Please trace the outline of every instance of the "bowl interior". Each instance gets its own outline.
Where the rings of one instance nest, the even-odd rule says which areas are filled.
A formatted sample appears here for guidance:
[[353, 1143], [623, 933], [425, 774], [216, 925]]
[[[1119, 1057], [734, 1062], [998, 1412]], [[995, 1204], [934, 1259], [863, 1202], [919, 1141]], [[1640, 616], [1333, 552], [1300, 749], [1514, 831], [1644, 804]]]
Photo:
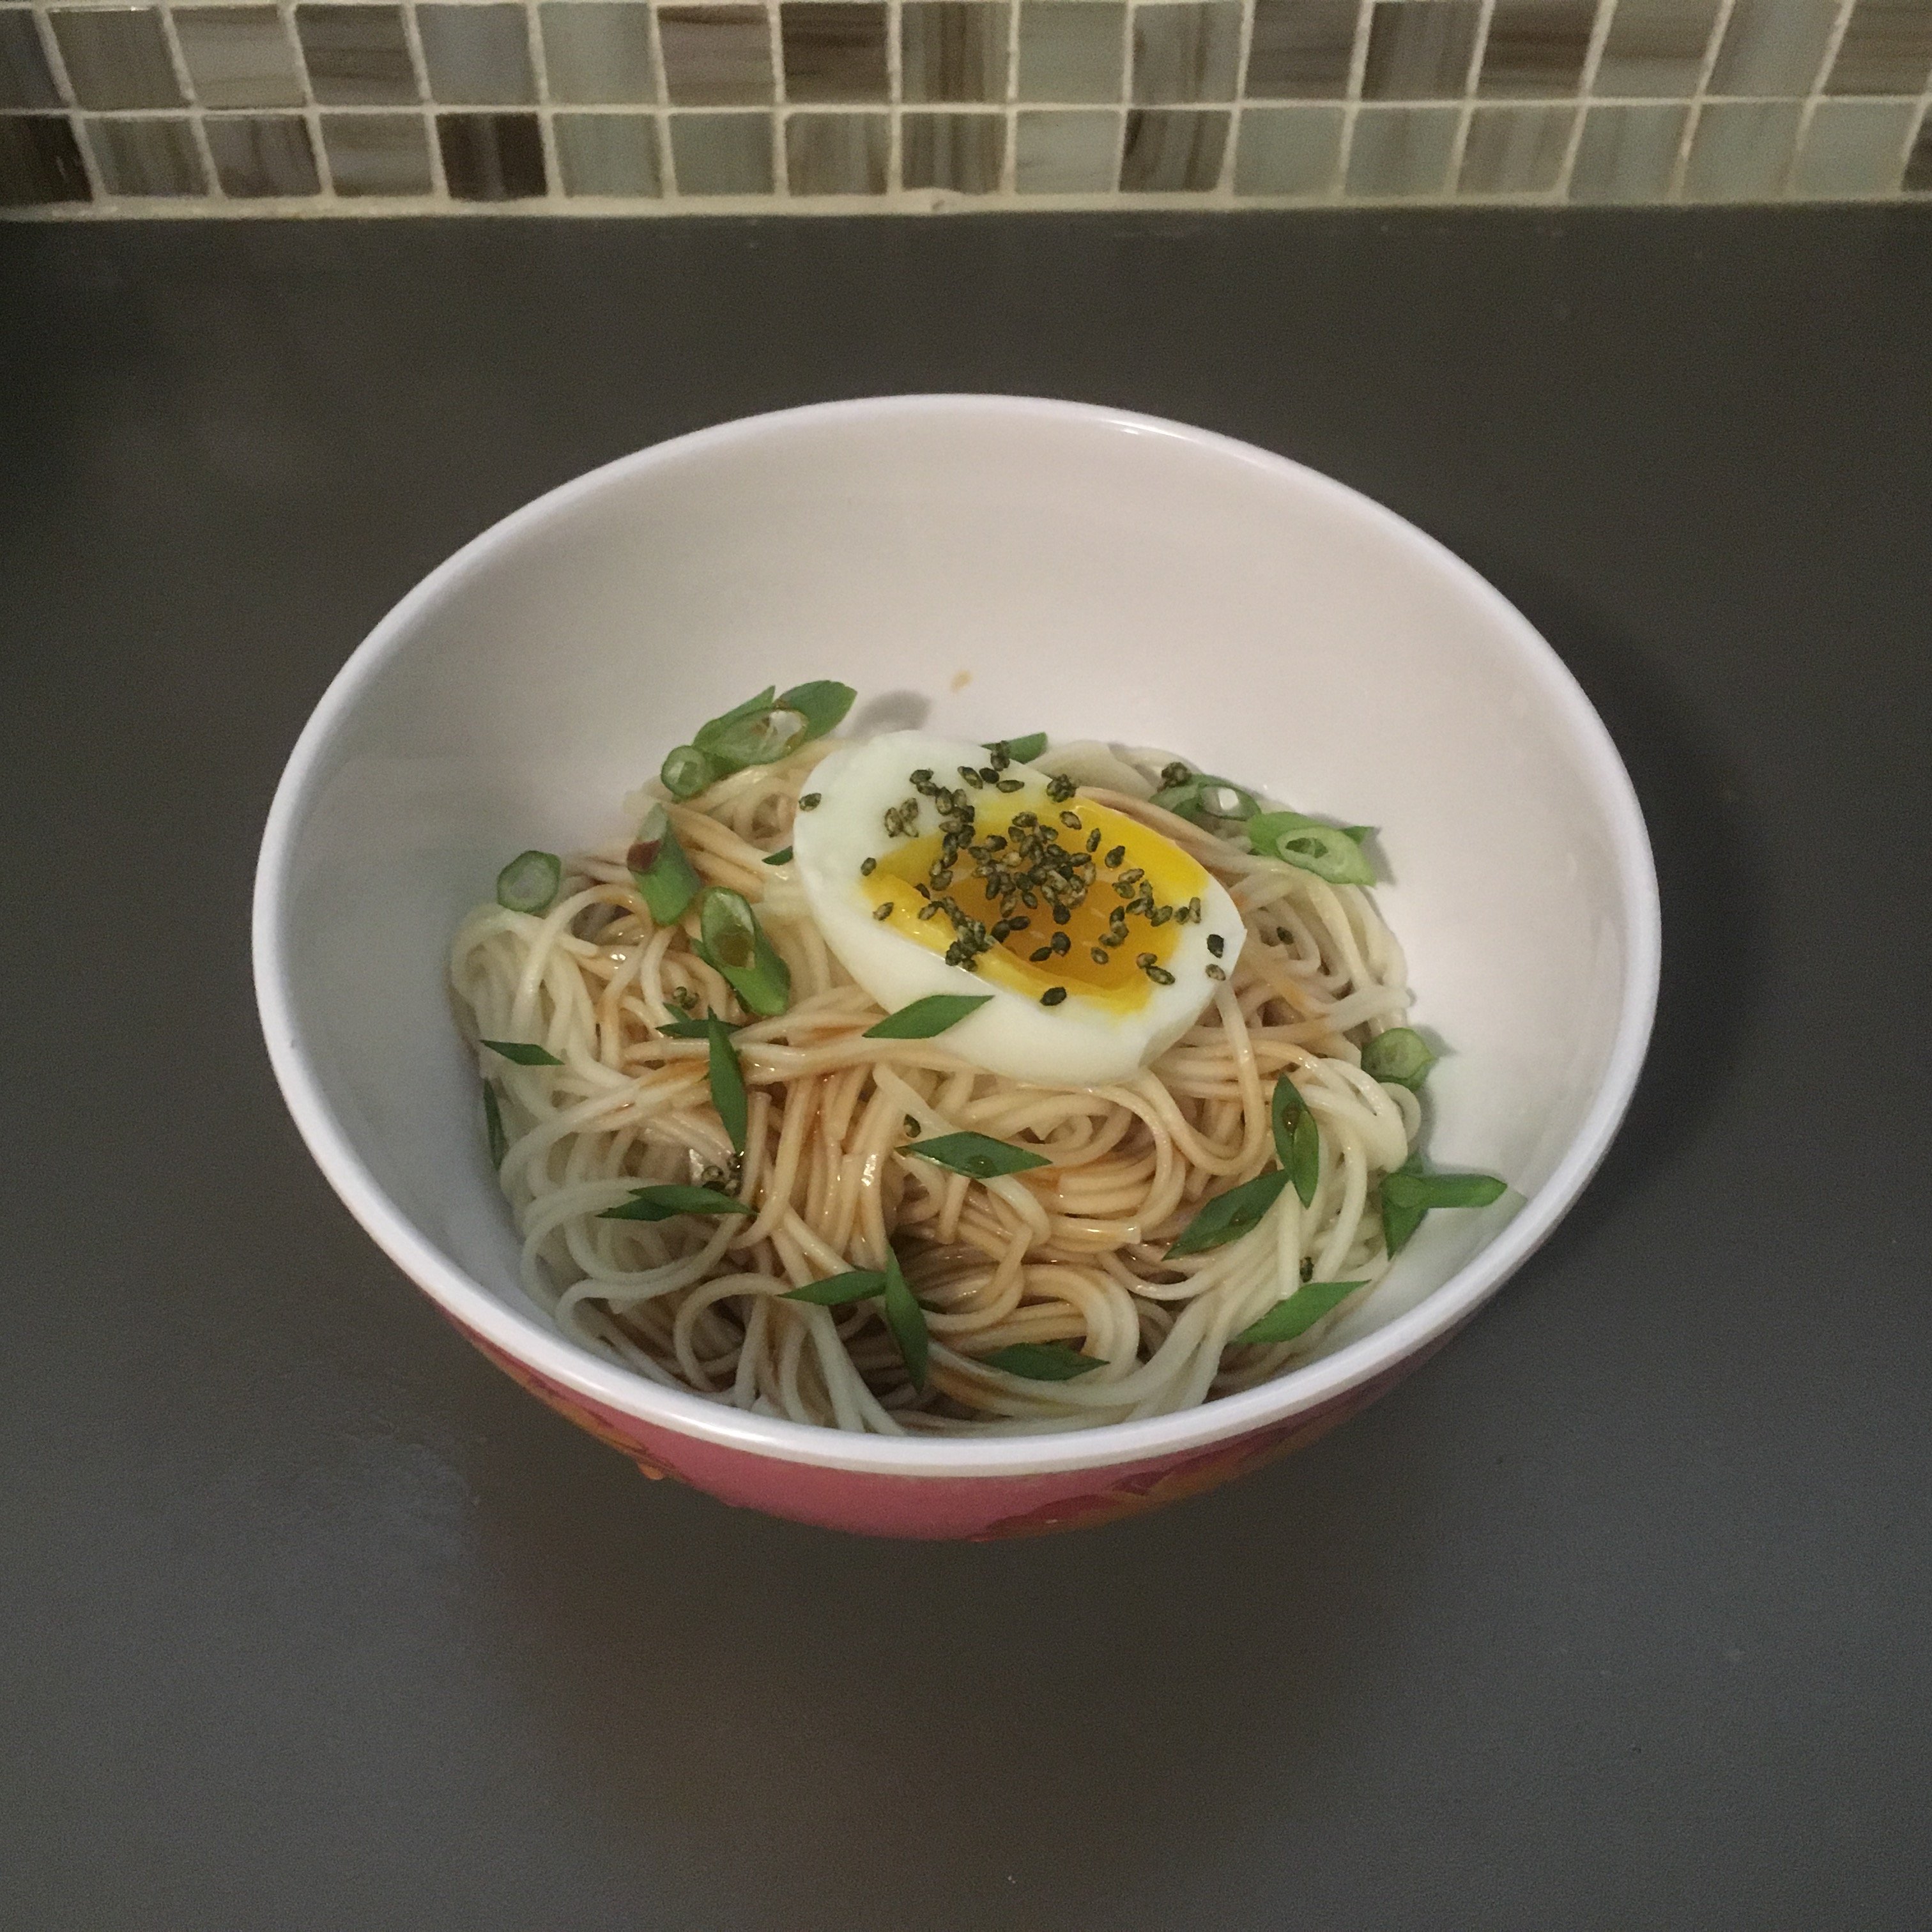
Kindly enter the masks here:
[[[1557, 1172], [1629, 1045], [1648, 863], [1620, 767], [1574, 684], [1520, 618], [1462, 566], [1400, 520], [1315, 473], [1200, 433], [1096, 410], [982, 398], [839, 405], [728, 426], [596, 472], [499, 526], [421, 586], [381, 627], [330, 694], [291, 769], [266, 862], [286, 1037], [272, 1044], [399, 1215], [490, 1295], [520, 1310], [514, 1228], [484, 1155], [475, 1076], [452, 1027], [443, 977], [450, 934], [509, 855], [530, 845], [565, 850], [617, 829], [617, 805], [698, 722], [767, 684], [836, 676], [861, 692], [850, 731], [920, 724], [970, 740], [1044, 730], [1162, 747], [1294, 806], [1381, 827], [1382, 904], [1410, 959], [1418, 1021], [1454, 1049], [1432, 1077], [1433, 1160], [1499, 1172], [1533, 1198]], [[1430, 1218], [1383, 1288], [1327, 1342], [1338, 1351], [1415, 1306], [1500, 1233], [1521, 1202]], [[642, 1413], [662, 1412], [663, 1394], [628, 1376]]]

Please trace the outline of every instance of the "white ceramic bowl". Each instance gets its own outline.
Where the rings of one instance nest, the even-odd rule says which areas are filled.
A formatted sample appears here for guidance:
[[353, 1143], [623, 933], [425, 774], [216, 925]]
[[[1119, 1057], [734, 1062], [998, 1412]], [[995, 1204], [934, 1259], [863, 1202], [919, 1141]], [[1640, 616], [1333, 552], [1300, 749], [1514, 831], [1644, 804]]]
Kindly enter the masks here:
[[[1574, 1201], [1604, 1151], [1634, 1087], [1652, 1021], [1660, 945], [1654, 876], [1639, 808], [1610, 738], [1573, 679], [1523, 619], [1460, 561], [1394, 514], [1300, 465], [1202, 431], [1114, 410], [1024, 399], [941, 395], [832, 404], [733, 422], [638, 453], [556, 489], [481, 536], [411, 592], [353, 654], [303, 731], [274, 799], [260, 855], [254, 926], [257, 995], [274, 1071], [315, 1159], [374, 1239], [480, 1346], [552, 1402], [640, 1460], [728, 1498], [805, 1520], [902, 1535], [982, 1535], [1090, 1520], [1204, 1486], [1333, 1424], [1438, 1346], [1532, 1252]], [[486, 1160], [472, 1066], [452, 1024], [443, 976], [448, 936], [510, 853], [571, 848], [616, 830], [616, 805], [693, 726], [759, 687], [843, 678], [862, 694], [848, 732], [923, 724], [969, 740], [1034, 730], [1160, 745], [1300, 807], [1378, 826], [1394, 874], [1379, 898], [1410, 959], [1418, 1018], [1454, 1047], [1432, 1076], [1435, 1161], [1504, 1174], [1517, 1192], [1490, 1210], [1432, 1215], [1382, 1286], [1307, 1364], [1263, 1387], [1177, 1415], [1078, 1432], [973, 1442], [862, 1437], [762, 1418], [655, 1386], [565, 1339], [519, 1290], [513, 1222]]]

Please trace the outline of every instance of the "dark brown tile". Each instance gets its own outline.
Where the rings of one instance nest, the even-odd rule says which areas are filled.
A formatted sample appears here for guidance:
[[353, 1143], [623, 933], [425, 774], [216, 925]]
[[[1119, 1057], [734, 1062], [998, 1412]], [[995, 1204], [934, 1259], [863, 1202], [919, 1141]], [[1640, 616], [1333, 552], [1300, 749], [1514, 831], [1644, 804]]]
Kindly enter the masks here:
[[1593, 92], [1600, 99], [1624, 98], [1683, 99], [1693, 94], [1719, 10], [1719, 0], [1618, 0], [1593, 83]]
[[888, 98], [887, 8], [870, 0], [790, 0], [780, 8], [785, 97], [792, 102], [832, 103], [882, 101]]
[[903, 116], [902, 127], [902, 164], [903, 185], [908, 189], [949, 189], [967, 194], [992, 193], [998, 188], [1004, 164], [1005, 117], [997, 114], [908, 113]]
[[221, 188], [231, 198], [250, 198], [310, 196], [320, 191], [315, 158], [306, 122], [299, 114], [209, 116], [204, 124], [209, 147]]
[[0, 117], [0, 206], [24, 206], [90, 200], [92, 196], [82, 158], [68, 122], [64, 116], [34, 114]]
[[420, 96], [400, 7], [391, 4], [304, 4], [296, 8], [297, 28], [315, 98], [323, 105], [361, 106], [414, 103]]
[[208, 194], [208, 181], [189, 118], [184, 116], [134, 118], [91, 120], [85, 124], [104, 188], [109, 195], [129, 197], [200, 197]]
[[1574, 95], [1580, 88], [1598, 9], [1597, 0], [1496, 0], [1486, 40], [1477, 89], [1488, 98], [1550, 98]]
[[24, 9], [10, 9], [0, 13], [0, 109], [56, 108], [60, 104], [60, 97], [42, 49], [32, 14]]
[[1138, 104], [1166, 104], [1228, 100], [1234, 97], [1239, 58], [1240, 8], [1236, 0], [1208, 0], [1208, 4], [1154, 4], [1135, 7], [1131, 15], [1133, 45], [1131, 98]]
[[1005, 100], [1010, 10], [1004, 4], [988, 4], [988, 0], [907, 0], [901, 12], [902, 98], [908, 102], [998, 102]]
[[776, 98], [770, 32], [765, 10], [755, 4], [675, 6], [661, 8], [658, 18], [668, 100], [678, 105], [723, 106], [768, 104]]
[[1480, 19], [1478, 0], [1376, 0], [1362, 89], [1365, 99], [1391, 100], [1456, 99], [1465, 94]]
[[789, 116], [785, 126], [788, 191], [794, 196], [880, 194], [886, 189], [890, 147], [890, 117], [884, 112], [813, 112]]
[[76, 100], [89, 108], [127, 110], [184, 105], [157, 9], [113, 8], [94, 10], [62, 9], [50, 15]]
[[1932, 0], [1857, 0], [1826, 84], [1826, 91], [1835, 95], [1910, 96], [1922, 92], [1932, 72]]
[[540, 197], [547, 193], [546, 172], [538, 118], [534, 113], [438, 113], [437, 134], [448, 192], [455, 199], [476, 201], [497, 201]]
[[1128, 114], [1120, 179], [1122, 192], [1209, 191], [1218, 184], [1232, 117], [1226, 111], [1137, 110]]
[[1354, 0], [1256, 0], [1245, 92], [1247, 98], [1258, 99], [1340, 98], [1346, 94], [1359, 11]]

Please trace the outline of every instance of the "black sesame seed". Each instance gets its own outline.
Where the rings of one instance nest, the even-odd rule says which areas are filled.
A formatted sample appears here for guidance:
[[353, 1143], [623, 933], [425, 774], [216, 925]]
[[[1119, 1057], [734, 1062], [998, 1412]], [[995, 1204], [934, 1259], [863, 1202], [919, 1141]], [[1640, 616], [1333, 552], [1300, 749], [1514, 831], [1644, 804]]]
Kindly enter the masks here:
[[882, 902], [877, 906], [873, 916], [876, 920], [882, 921], [891, 916], [895, 909], [893, 902], [888, 901]]
[[1061, 825], [1070, 830], [1078, 831], [1083, 829], [1083, 822], [1076, 812], [1070, 811], [1064, 811], [1059, 814], [1059, 820]]
[[1223, 956], [1225, 950], [1225, 940], [1222, 934], [1216, 933], [1208, 935], [1206, 943], [1209, 951], [1215, 958], [1219, 958]]
[[998, 781], [996, 788], [1003, 794], [1011, 794], [1023, 789], [1023, 781], [1003, 778]]
[[1086, 844], [1087, 853], [1090, 854], [1097, 852], [1102, 841], [1102, 832], [1096, 828], [1090, 832]]
[[1150, 952], [1144, 952], [1137, 955], [1135, 963], [1136, 967], [1144, 970], [1158, 963], [1156, 956]]
[[800, 796], [797, 802], [798, 810], [806, 811], [815, 809], [821, 802], [821, 794], [816, 792]]
[[1049, 943], [1052, 952], [1057, 956], [1064, 956], [1070, 950], [1070, 940], [1064, 932], [1054, 932]]
[[870, 876], [876, 868], [877, 861], [875, 858], [869, 856], [862, 860], [860, 869], [861, 876]]
[[1053, 950], [1051, 946], [1043, 946], [1031, 952], [1028, 956], [1030, 963], [1044, 963], [1054, 956]]
[[1070, 916], [1070, 910], [1064, 904], [1056, 902], [1052, 907], [1052, 914], [1055, 924], [1063, 926], [1066, 922]]
[[934, 774], [930, 769], [922, 768], [914, 771], [909, 774], [910, 782], [916, 785], [932, 783]]
[[903, 1116], [904, 1124], [907, 1132], [910, 1135], [916, 1137], [920, 1131], [920, 1124], [916, 1117], [908, 1114]]
[[1109, 955], [1099, 946], [1090, 948], [1090, 956], [1094, 963], [1102, 965], [1108, 964]]
[[1063, 986], [1054, 986], [1046, 990], [1040, 997], [1040, 1004], [1046, 1006], [1056, 1006], [1064, 1001], [1067, 997], [1066, 989]]
[[1027, 930], [1030, 928], [1030, 920], [1024, 914], [1010, 917], [1006, 921], [1010, 932], [1015, 932]]
[[1144, 969], [1148, 977], [1158, 985], [1171, 986], [1175, 983], [1173, 974], [1156, 964]]
[[1216, 981], [1225, 981], [1226, 975], [1224, 969], [1218, 964], [1211, 962], [1204, 968], [1205, 974], [1209, 979]]
[[1123, 844], [1118, 844], [1107, 853], [1104, 863], [1110, 868], [1118, 867], [1123, 863], [1126, 856], [1126, 847]]

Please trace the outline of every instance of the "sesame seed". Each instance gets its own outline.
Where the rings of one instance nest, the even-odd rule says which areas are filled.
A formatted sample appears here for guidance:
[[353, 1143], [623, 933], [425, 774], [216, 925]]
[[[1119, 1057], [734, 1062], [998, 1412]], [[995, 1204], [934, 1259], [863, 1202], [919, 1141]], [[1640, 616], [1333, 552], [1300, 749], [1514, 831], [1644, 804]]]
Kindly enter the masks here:
[[1000, 793], [1010, 794], [1023, 789], [1023, 781], [1003, 778], [996, 782], [996, 788]]
[[870, 876], [876, 868], [877, 862], [876, 858], [868, 856], [862, 861], [860, 869], [861, 876]]
[[1083, 829], [1083, 822], [1076, 813], [1071, 811], [1064, 811], [1059, 814], [1059, 820], [1061, 825], [1070, 830], [1078, 831]]
[[1054, 956], [1052, 946], [1043, 946], [1031, 952], [1028, 956], [1030, 963], [1045, 963]]
[[1108, 952], [1098, 946], [1090, 948], [1090, 956], [1094, 963], [1102, 965], [1108, 964], [1109, 956]]
[[1065, 956], [1070, 950], [1070, 940], [1064, 932], [1056, 932], [1052, 937], [1050, 942], [1050, 950], [1055, 956]]
[[1055, 1006], [1064, 1002], [1068, 996], [1064, 986], [1054, 986], [1046, 990], [1040, 997], [1040, 1004], [1048, 1007]]
[[822, 794], [814, 792], [801, 796], [797, 801], [798, 809], [804, 812], [816, 809], [821, 802]]
[[1117, 868], [1124, 862], [1126, 855], [1126, 847], [1123, 844], [1116, 845], [1107, 853], [1104, 863], [1110, 868]]
[[1149, 966], [1144, 969], [1149, 979], [1160, 986], [1171, 986], [1175, 983], [1174, 975], [1157, 964]]
[[1223, 956], [1225, 950], [1225, 940], [1222, 936], [1216, 932], [1208, 935], [1206, 942], [1209, 951], [1215, 958], [1219, 958]]
[[883, 921], [891, 916], [895, 909], [893, 902], [887, 901], [880, 903], [876, 907], [873, 916], [876, 921]]
[[1218, 964], [1211, 962], [1204, 968], [1206, 976], [1213, 981], [1225, 981], [1226, 975], [1224, 969]]

